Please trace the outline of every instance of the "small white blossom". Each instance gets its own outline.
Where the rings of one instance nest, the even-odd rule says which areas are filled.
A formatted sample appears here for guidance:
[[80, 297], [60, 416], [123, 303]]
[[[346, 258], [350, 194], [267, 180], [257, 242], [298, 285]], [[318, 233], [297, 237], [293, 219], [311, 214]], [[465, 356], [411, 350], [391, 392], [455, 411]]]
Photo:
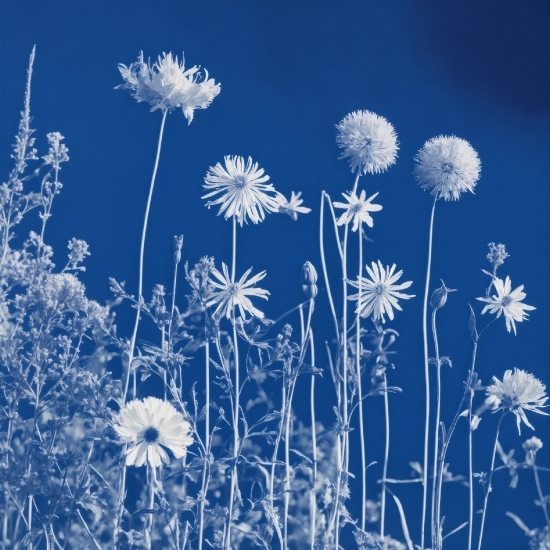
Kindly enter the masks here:
[[[374, 321], [381, 320], [384, 324], [385, 320], [384, 315], [387, 314], [392, 321], [394, 318], [393, 307], [400, 311], [403, 309], [399, 305], [397, 299], [409, 299], [415, 296], [402, 293], [398, 291], [411, 287], [412, 281], [396, 285], [397, 280], [401, 277], [403, 270], [395, 273], [396, 265], [384, 268], [379, 260], [377, 264], [373, 261], [370, 268], [367, 264], [366, 269], [370, 278], [361, 277], [361, 293], [349, 296], [347, 300], [354, 300], [358, 302], [356, 312], [363, 317], [367, 317], [371, 315]], [[359, 288], [359, 276], [357, 281], [348, 281], [354, 288]]]
[[535, 462], [536, 453], [543, 447], [543, 443], [540, 439], [534, 436], [522, 443], [522, 446], [525, 452], [527, 465], [528, 464], [532, 466], [536, 463]]
[[220, 84], [209, 78], [206, 69], [203, 79], [198, 67], [194, 66], [186, 71], [183, 59], [180, 65], [177, 55], [173, 57], [171, 52], [167, 54], [163, 53], [153, 65], [144, 62], [143, 52], [141, 52], [137, 61], [127, 66], [119, 63], [119, 70], [125, 82], [115, 88], [128, 89], [138, 102], [148, 102], [151, 106], [151, 112], [159, 109], [164, 112], [169, 112], [180, 107], [189, 124], [193, 118], [195, 108], [206, 109], [220, 91]]
[[352, 172], [367, 173], [371, 174], [385, 172], [395, 161], [398, 149], [397, 138], [393, 125], [384, 118], [367, 110], [351, 112], [336, 126], [338, 131], [337, 138], [337, 144], [344, 150], [339, 158], [349, 158]]
[[253, 306], [251, 302], [247, 296], [255, 296], [268, 300], [269, 291], [253, 287], [257, 282], [263, 279], [266, 275], [265, 271], [260, 272], [247, 281], [246, 279], [251, 272], [253, 268], [248, 269], [238, 282], [232, 282], [228, 272], [227, 264], [222, 263], [223, 274], [213, 267], [211, 273], [217, 281], [211, 278], [210, 283], [214, 289], [210, 295], [210, 299], [206, 304], [207, 308], [218, 303], [214, 315], [224, 316], [229, 319], [237, 306], [241, 317], [245, 318], [247, 312], [258, 318], [263, 318], [264, 314]]
[[536, 377], [520, 369], [515, 368], [513, 372], [510, 370], [505, 371], [502, 382], [493, 376], [493, 380], [494, 384], [489, 386], [486, 393], [490, 396], [495, 396], [498, 401], [498, 406], [497, 410], [508, 410], [516, 415], [518, 431], [521, 435], [520, 424], [522, 420], [529, 428], [534, 429], [527, 419], [524, 411], [527, 410], [544, 415], [548, 414], [538, 409], [541, 407], [545, 407], [544, 403], [548, 400], [545, 389], [545, 385], [540, 382]]
[[497, 314], [497, 319], [504, 312], [506, 323], [506, 327], [509, 333], [513, 329], [516, 335], [516, 330], [515, 321], [521, 322], [529, 316], [525, 311], [537, 309], [534, 307], [520, 302], [527, 296], [523, 291], [524, 286], [522, 285], [511, 291], [511, 279], [507, 276], [505, 282], [499, 278], [495, 278], [493, 282], [498, 295], [487, 298], [476, 298], [480, 301], [486, 302], [487, 304], [482, 311], [482, 315], [487, 311]]
[[259, 169], [257, 163], [253, 163], [249, 156], [246, 166], [243, 157], [237, 156], [224, 156], [225, 168], [219, 163], [209, 169], [205, 179], [204, 189], [212, 190], [201, 198], [206, 199], [221, 193], [223, 194], [215, 200], [206, 202], [206, 207], [222, 204], [218, 215], [224, 213], [226, 219], [235, 215], [241, 227], [248, 217], [254, 224], [264, 220], [265, 216], [264, 210], [271, 212], [278, 212], [280, 207], [280, 200], [277, 193], [272, 184], [265, 184], [270, 177], [264, 174], [264, 169]]
[[366, 223], [369, 227], [373, 228], [373, 220], [369, 213], [379, 211], [383, 208], [381, 205], [370, 203], [380, 193], [376, 193], [367, 199], [365, 190], [361, 190], [359, 198], [354, 191], [348, 194], [341, 193], [348, 202], [346, 203], [336, 202], [332, 203], [335, 208], [342, 208], [346, 210], [337, 221], [337, 226], [348, 224], [353, 220], [353, 224], [352, 231], [357, 231], [360, 222]]
[[424, 189], [430, 189], [431, 195], [438, 199], [443, 198], [447, 201], [459, 199], [462, 192], [468, 191], [472, 193], [480, 174], [480, 161], [476, 151], [466, 140], [453, 136], [439, 136], [426, 142], [415, 157], [416, 164], [414, 173], [418, 181]]
[[300, 206], [304, 202], [300, 198], [302, 193], [300, 192], [296, 193], [292, 190], [290, 199], [288, 202], [282, 194], [277, 194], [277, 200], [279, 204], [279, 213], [283, 213], [289, 215], [296, 222], [299, 213], [307, 214], [307, 213], [311, 212], [311, 208]]
[[170, 458], [165, 449], [169, 449], [176, 458], [182, 458], [186, 455], [187, 449], [193, 442], [192, 436], [188, 436], [191, 426], [175, 408], [172, 404], [154, 397], [148, 397], [143, 400], [134, 400], [125, 405], [119, 416], [119, 423], [114, 426], [122, 441], [129, 445], [126, 454], [126, 464], [139, 467], [148, 462], [151, 467], [157, 467], [170, 462]]
[[50, 165], [56, 170], [61, 170], [60, 163], [69, 161], [68, 150], [65, 144], [60, 142], [66, 138], [58, 132], [52, 132], [47, 134], [47, 138], [49, 145], [48, 154], [43, 157], [45, 164]]

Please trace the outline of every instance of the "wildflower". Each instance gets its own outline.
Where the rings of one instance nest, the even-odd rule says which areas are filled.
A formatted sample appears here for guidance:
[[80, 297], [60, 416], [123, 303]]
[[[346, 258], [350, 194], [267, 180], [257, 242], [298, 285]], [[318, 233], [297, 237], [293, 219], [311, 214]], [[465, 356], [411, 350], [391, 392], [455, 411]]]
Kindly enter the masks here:
[[90, 255], [90, 253], [88, 250], [88, 245], [85, 241], [80, 239], [73, 238], [68, 242], [69, 255], [68, 253], [69, 261], [67, 268], [74, 270], [85, 271], [85, 266], [78, 266], [78, 264], [83, 262], [86, 257]]
[[367, 110], [351, 112], [336, 126], [338, 131], [337, 144], [344, 150], [339, 158], [349, 158], [352, 172], [357, 171], [364, 174], [368, 173], [372, 174], [386, 171], [395, 161], [398, 149], [397, 138], [394, 128], [386, 119]]
[[495, 277], [493, 283], [498, 294], [488, 298], [477, 298], [477, 300], [488, 302], [482, 311], [482, 315], [487, 311], [497, 314], [497, 319], [503, 312], [505, 317], [508, 333], [513, 328], [515, 335], [516, 331], [515, 321], [521, 322], [528, 317], [527, 310], [533, 310], [537, 308], [521, 303], [521, 301], [527, 296], [523, 291], [524, 286], [522, 285], [511, 291], [511, 279], [507, 276], [504, 282], [499, 278]]
[[366, 269], [371, 279], [363, 277], [354, 282], [350, 280], [347, 282], [356, 288], [359, 288], [359, 280], [361, 284], [361, 294], [356, 294], [348, 297], [349, 300], [355, 300], [358, 302], [356, 313], [359, 312], [362, 317], [367, 317], [372, 314], [373, 321], [381, 320], [384, 324], [385, 320], [384, 315], [387, 314], [392, 321], [394, 318], [393, 308], [402, 310], [397, 301], [398, 298], [407, 299], [414, 297], [414, 295], [409, 295], [398, 292], [411, 286], [412, 280], [398, 285], [394, 284], [402, 275], [402, 270], [394, 274], [396, 265], [383, 267], [379, 260], [378, 263], [372, 262], [372, 267], [366, 266]]
[[369, 227], [373, 228], [373, 220], [369, 213], [379, 211], [383, 208], [381, 205], [370, 203], [379, 193], [376, 193], [367, 199], [365, 191], [363, 189], [358, 197], [354, 191], [348, 194], [342, 193], [343, 197], [349, 202], [345, 203], [337, 202], [333, 203], [334, 208], [342, 208], [346, 210], [337, 221], [337, 225], [346, 225], [353, 220], [353, 224], [352, 231], [357, 231], [360, 222], [366, 223]]
[[218, 280], [210, 279], [210, 283], [214, 289], [211, 293], [211, 297], [205, 306], [209, 307], [218, 303], [214, 315], [224, 316], [229, 319], [232, 315], [236, 307], [238, 306], [241, 317], [245, 318], [247, 312], [258, 318], [263, 318], [264, 314], [253, 306], [247, 296], [256, 296], [267, 300], [268, 291], [258, 288], [251, 288], [256, 283], [264, 278], [266, 274], [264, 270], [246, 281], [253, 268], [248, 269], [238, 282], [232, 282], [229, 276], [227, 265], [222, 263], [223, 274], [213, 267], [210, 273]]
[[414, 158], [417, 164], [414, 170], [415, 175], [418, 181], [424, 189], [431, 189], [431, 195], [438, 199], [443, 198], [447, 200], [458, 200], [463, 191], [473, 191], [480, 174], [480, 161], [476, 152], [466, 140], [453, 136], [439, 136], [426, 142]]
[[175, 408], [172, 404], [154, 397], [148, 397], [143, 400], [134, 400], [128, 403], [121, 411], [119, 417], [119, 423], [114, 426], [121, 439], [129, 445], [126, 454], [126, 465], [144, 466], [146, 460], [151, 467], [159, 467], [163, 463], [168, 464], [170, 460], [169, 456], [165, 449], [170, 450], [176, 458], [183, 458], [186, 454], [187, 447], [193, 443], [192, 437], [188, 435], [191, 426]]
[[300, 205], [304, 202], [300, 197], [302, 192], [295, 193], [292, 190], [290, 201], [287, 201], [285, 197], [281, 194], [277, 194], [277, 200], [279, 204], [279, 213], [283, 213], [288, 214], [296, 222], [298, 213], [308, 214], [312, 209]]
[[151, 66], [150, 62], [144, 63], [143, 51], [136, 62], [131, 63], [129, 67], [119, 63], [119, 70], [125, 82], [115, 88], [128, 89], [133, 97], [139, 102], [145, 101], [151, 105], [151, 112], [159, 109], [164, 112], [169, 112], [176, 108], [181, 108], [189, 124], [191, 123], [196, 108], [206, 109], [220, 91], [220, 83], [216, 84], [213, 79], [209, 79], [207, 70], [202, 80], [199, 68], [195, 66], [185, 71], [184, 60], [180, 64], [177, 56], [173, 57], [171, 52], [158, 57], [157, 61]]
[[218, 215], [224, 212], [226, 219], [232, 216], [236, 217], [241, 226], [247, 221], [247, 216], [254, 224], [265, 219], [264, 209], [270, 212], [278, 212], [280, 207], [280, 200], [272, 184], [265, 184], [269, 179], [263, 169], [259, 169], [257, 163], [252, 164], [252, 160], [249, 156], [246, 166], [243, 157], [237, 156], [224, 156], [225, 168], [218, 162], [215, 167], [210, 167], [206, 176], [204, 188], [212, 191], [201, 197], [205, 199], [223, 192], [221, 197], [206, 203], [206, 207], [222, 204]]
[[446, 287], [442, 279], [442, 286], [435, 290], [432, 294], [430, 300], [430, 304], [433, 309], [438, 309], [444, 306], [447, 300], [448, 293], [457, 291], [455, 289], [451, 289]]
[[542, 440], [534, 436], [522, 443], [523, 448], [525, 451], [525, 460], [528, 465], [533, 466], [535, 465], [535, 460], [536, 454], [543, 446]]
[[545, 391], [545, 386], [534, 376], [520, 369], [516, 368], [513, 373], [509, 370], [505, 371], [502, 382], [493, 376], [493, 382], [495, 383], [487, 388], [487, 395], [494, 396], [498, 399], [498, 406], [497, 410], [506, 410], [514, 413], [517, 420], [518, 431], [521, 435], [520, 424], [522, 420], [529, 428], [534, 429], [527, 419], [524, 411], [527, 410], [537, 413], [546, 415], [548, 414], [538, 409], [547, 405], [544, 405], [548, 398]]
[[318, 277], [315, 267], [308, 260], [303, 265], [301, 277], [302, 281], [302, 288], [305, 295], [308, 299], [313, 299], [317, 296], [318, 292], [318, 288], [316, 284]]
[[505, 249], [505, 245], [501, 244], [489, 243], [488, 245], [490, 249], [489, 253], [487, 256], [487, 258], [493, 266], [494, 269], [503, 264], [505, 259], [510, 256]]
[[61, 170], [60, 164], [69, 160], [68, 154], [68, 149], [65, 144], [61, 143], [61, 141], [66, 138], [58, 132], [51, 132], [46, 135], [49, 145], [48, 155], [42, 157], [46, 165], [51, 165], [56, 170]]

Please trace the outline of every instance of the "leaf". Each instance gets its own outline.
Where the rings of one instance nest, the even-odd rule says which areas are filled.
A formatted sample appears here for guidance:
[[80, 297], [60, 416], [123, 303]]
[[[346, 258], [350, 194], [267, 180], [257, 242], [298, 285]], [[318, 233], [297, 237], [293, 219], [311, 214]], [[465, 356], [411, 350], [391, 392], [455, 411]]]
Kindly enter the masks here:
[[532, 532], [518, 516], [512, 513], [507, 511], [505, 514], [509, 517], [514, 520], [517, 525], [529, 536], [532, 536]]
[[397, 505], [400, 516], [403, 531], [408, 548], [408, 550], [414, 550], [413, 544], [411, 539], [409, 533], [405, 516], [403, 508], [401, 503], [397, 496], [390, 491], [389, 492], [393, 497]]
[[477, 343], [478, 341], [479, 336], [476, 327], [476, 317], [473, 309], [469, 303], [470, 310], [469, 327], [470, 334], [472, 339], [474, 343]]
[[288, 449], [292, 452], [296, 454], [306, 460], [308, 463], [313, 464], [312, 460], [310, 459], [305, 455], [299, 451], [295, 449]]

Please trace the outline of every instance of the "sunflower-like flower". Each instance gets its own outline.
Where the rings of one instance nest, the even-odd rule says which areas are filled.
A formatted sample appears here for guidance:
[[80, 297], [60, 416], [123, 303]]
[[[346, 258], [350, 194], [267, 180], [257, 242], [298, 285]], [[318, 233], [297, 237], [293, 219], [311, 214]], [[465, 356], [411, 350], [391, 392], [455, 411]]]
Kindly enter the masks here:
[[[358, 302], [355, 313], [359, 313], [363, 317], [367, 317], [371, 315], [374, 321], [381, 320], [383, 324], [385, 321], [384, 315], [387, 314], [392, 321], [394, 318], [393, 307], [400, 311], [403, 309], [399, 305], [397, 299], [409, 299], [416, 296], [404, 294], [398, 291], [411, 287], [412, 281], [399, 284], [395, 284], [402, 274], [402, 270], [395, 273], [396, 265], [383, 267], [379, 259], [378, 263], [372, 262], [371, 267], [366, 264], [366, 269], [370, 278], [361, 277], [361, 293], [349, 296], [347, 300], [354, 300]], [[359, 276], [357, 281], [347, 280], [354, 288], [359, 288]]]
[[260, 272], [247, 281], [247, 277], [251, 273], [252, 268], [247, 270], [238, 282], [232, 282], [228, 272], [227, 264], [222, 263], [223, 274], [213, 267], [211, 274], [217, 281], [211, 278], [210, 283], [214, 289], [210, 295], [210, 299], [206, 304], [207, 307], [218, 304], [214, 314], [216, 316], [230, 318], [236, 307], [239, 308], [240, 316], [244, 319], [247, 312], [256, 317], [263, 318], [264, 314], [253, 306], [251, 302], [247, 296], [255, 296], [268, 300], [269, 291], [253, 287], [257, 282], [263, 279], [266, 275], [265, 271]]
[[339, 158], [349, 158], [352, 172], [358, 171], [364, 174], [371, 174], [385, 172], [395, 161], [398, 149], [397, 137], [393, 125], [384, 118], [367, 110], [351, 112], [335, 126], [338, 130], [337, 139], [338, 146], [344, 149]]
[[527, 295], [523, 292], [524, 284], [511, 291], [511, 279], [507, 276], [505, 282], [496, 276], [493, 282], [498, 295], [487, 298], [476, 298], [480, 301], [486, 302], [487, 304], [482, 311], [482, 315], [487, 311], [497, 314], [497, 319], [503, 312], [505, 317], [507, 329], [510, 333], [512, 328], [517, 335], [515, 321], [521, 322], [529, 316], [525, 311], [537, 309], [535, 307], [521, 303], [521, 302]]
[[520, 424], [522, 420], [529, 428], [534, 429], [527, 419], [525, 412], [527, 410], [540, 414], [549, 415], [539, 408], [547, 406], [543, 404], [548, 400], [545, 386], [534, 376], [520, 369], [515, 368], [513, 372], [510, 370], [505, 371], [502, 382], [493, 376], [493, 380], [494, 384], [487, 387], [486, 395], [495, 396], [498, 401], [498, 406], [497, 410], [506, 410], [515, 414], [517, 421], [518, 432], [521, 434]]
[[360, 222], [366, 223], [369, 227], [373, 228], [373, 220], [369, 213], [379, 211], [383, 208], [381, 205], [370, 203], [380, 193], [376, 193], [367, 199], [365, 190], [362, 190], [358, 198], [355, 192], [347, 193], [341, 193], [348, 202], [346, 203], [336, 202], [332, 203], [335, 208], [342, 208], [346, 210], [337, 221], [337, 226], [348, 224], [353, 220], [353, 224], [352, 231], [357, 231]]
[[126, 404], [122, 409], [119, 415], [119, 422], [114, 427], [123, 442], [127, 443], [126, 460], [127, 465], [143, 466], [147, 462], [152, 467], [159, 467], [163, 463], [167, 464], [171, 461], [166, 449], [170, 450], [176, 458], [183, 458], [186, 454], [187, 448], [194, 442], [189, 433], [191, 426], [175, 408], [172, 404], [154, 397], [148, 397], [143, 400], [133, 400]]
[[159, 109], [164, 112], [169, 112], [176, 108], [181, 108], [189, 124], [193, 118], [195, 108], [205, 109], [220, 92], [220, 84], [209, 78], [206, 69], [203, 79], [198, 67], [194, 66], [185, 71], [184, 60], [180, 63], [177, 56], [172, 56], [171, 52], [167, 54], [163, 53], [153, 65], [144, 62], [143, 52], [141, 51], [137, 61], [127, 66], [119, 63], [119, 70], [125, 82], [115, 88], [129, 89], [131, 94], [138, 102], [148, 102], [151, 106], [151, 112]]
[[283, 213], [289, 215], [296, 222], [299, 213], [307, 214], [307, 213], [311, 212], [311, 208], [301, 206], [304, 201], [300, 198], [302, 193], [300, 192], [296, 193], [292, 190], [289, 202], [282, 194], [278, 194], [277, 199], [279, 203], [279, 213]]
[[453, 136], [439, 136], [426, 142], [415, 157], [416, 165], [414, 171], [417, 180], [424, 189], [430, 189], [431, 195], [438, 199], [443, 198], [447, 201], [459, 199], [462, 192], [468, 191], [472, 193], [480, 174], [480, 161], [477, 153], [466, 140]]
[[249, 156], [246, 166], [243, 157], [237, 156], [224, 156], [225, 168], [219, 163], [209, 169], [205, 179], [204, 189], [212, 190], [201, 198], [206, 199], [221, 193], [222, 195], [215, 200], [206, 202], [206, 207], [221, 204], [219, 215], [225, 212], [225, 219], [235, 216], [241, 227], [248, 217], [254, 224], [264, 220], [265, 216], [264, 210], [271, 212], [278, 212], [280, 207], [280, 198], [273, 185], [264, 183], [269, 180], [269, 176], [264, 175], [264, 170], [258, 168], [258, 163], [253, 163]]

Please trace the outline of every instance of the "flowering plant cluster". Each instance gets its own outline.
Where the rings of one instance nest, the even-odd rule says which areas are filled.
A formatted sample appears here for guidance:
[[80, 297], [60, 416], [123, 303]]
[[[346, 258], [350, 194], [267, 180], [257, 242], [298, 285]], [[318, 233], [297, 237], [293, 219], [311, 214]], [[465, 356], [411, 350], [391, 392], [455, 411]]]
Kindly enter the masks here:
[[[487, 328], [503, 315], [508, 334], [536, 308], [526, 304], [523, 284], [513, 290], [510, 278], [500, 279], [496, 272], [508, 256], [504, 245], [489, 244], [490, 283], [480, 300], [492, 318], [480, 329], [472, 306], [468, 324], [473, 346], [473, 362], [464, 370], [464, 395], [451, 422], [443, 418], [441, 368], [453, 362], [441, 353], [436, 321], [454, 290], [444, 284], [434, 290], [431, 278], [434, 213], [438, 199], [458, 200], [464, 191], [473, 191], [481, 173], [478, 154], [465, 139], [443, 135], [427, 141], [416, 157], [415, 178], [433, 197], [422, 321], [424, 352], [425, 407], [424, 456], [411, 463], [413, 479], [394, 479], [389, 475], [390, 403], [401, 388], [389, 384], [398, 333], [388, 326], [415, 295], [402, 292], [414, 286], [394, 264], [364, 259], [364, 245], [382, 209], [380, 191], [368, 196], [359, 179], [385, 172], [397, 161], [397, 131], [385, 118], [367, 110], [351, 112], [337, 124], [336, 142], [354, 174], [353, 186], [342, 194], [346, 202], [334, 202], [323, 190], [320, 214], [320, 266], [305, 260], [301, 275], [303, 302], [273, 321], [264, 311], [270, 292], [263, 287], [269, 274], [249, 267], [237, 276], [237, 240], [243, 224], [265, 222], [269, 214], [286, 214], [294, 220], [312, 211], [296, 191], [287, 200], [253, 158], [228, 155], [205, 171], [203, 198], [232, 224], [231, 264], [206, 256], [182, 269], [183, 235], [175, 236], [171, 286], [154, 285], [148, 302], [142, 287], [147, 261], [145, 239], [167, 115], [178, 107], [190, 124], [196, 109], [206, 109], [220, 92], [220, 84], [168, 53], [151, 65], [141, 53], [135, 63], [118, 66], [124, 82], [118, 86], [163, 115], [142, 233], [137, 294], [132, 294], [123, 282], [110, 279], [113, 300], [103, 306], [88, 297], [78, 276], [89, 253], [86, 241], [71, 238], [66, 266], [58, 268], [45, 236], [54, 198], [63, 188], [58, 176], [70, 152], [60, 132], [47, 133], [49, 148], [39, 163], [29, 116], [34, 49], [29, 64], [24, 107], [13, 153], [15, 164], [0, 192], [0, 418], [1, 548], [53, 548], [224, 550], [255, 548], [329, 550], [356, 547], [361, 550], [441, 550], [462, 529], [468, 532], [468, 548], [482, 548], [490, 493], [495, 475], [507, 469], [516, 488], [521, 470], [532, 471], [545, 526], [530, 528], [513, 512], [507, 514], [526, 534], [531, 549], [550, 548], [549, 496], [544, 495], [537, 455], [544, 442], [534, 435], [522, 443], [524, 461], [504, 450], [498, 437], [508, 412], [532, 430], [531, 413], [546, 415], [546, 386], [532, 374], [516, 367], [484, 386], [476, 371], [476, 351]], [[377, 480], [367, 483], [368, 453], [366, 398], [383, 400], [385, 445]], [[474, 472], [477, 429], [489, 410], [497, 416], [491, 463], [486, 472]], [[444, 484], [457, 482], [467, 487], [458, 527], [448, 530], [443, 521]], [[457, 465], [463, 474], [453, 475], [445, 458], [459, 422], [465, 425], [469, 462]], [[403, 483], [413, 483], [423, 520], [415, 529], [400, 498]], [[20, 243], [13, 230], [32, 209], [39, 212], [40, 226]], [[135, 309], [133, 329], [115, 327], [113, 309], [124, 303]], [[321, 374], [332, 383], [331, 421], [317, 414], [327, 406], [316, 385]], [[315, 339], [314, 328], [334, 325], [334, 338], [322, 347]], [[326, 251], [331, 245], [340, 261], [341, 277], [327, 270]], [[327, 300], [331, 314], [324, 318], [314, 311], [318, 300]], [[142, 338], [146, 322], [156, 336]], [[474, 503], [482, 503], [481, 514], [474, 517]], [[330, 246], [326, 226], [337, 237]], [[336, 298], [336, 281], [341, 287], [341, 303]], [[41, 183], [28, 190], [34, 177]]]

